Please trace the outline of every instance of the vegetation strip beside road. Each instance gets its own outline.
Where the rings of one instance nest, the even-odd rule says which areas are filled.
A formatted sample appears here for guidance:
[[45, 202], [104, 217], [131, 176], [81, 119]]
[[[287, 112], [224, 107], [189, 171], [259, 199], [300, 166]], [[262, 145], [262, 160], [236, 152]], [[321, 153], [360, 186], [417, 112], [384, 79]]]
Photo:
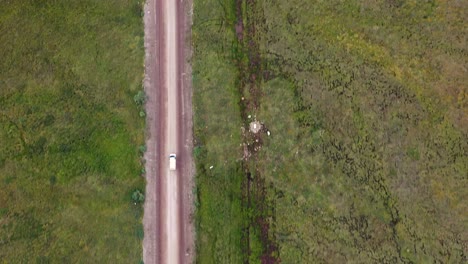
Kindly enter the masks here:
[[[244, 1], [227, 2], [222, 11], [225, 20], [219, 21], [202, 20], [195, 15], [194, 35], [195, 47], [194, 79], [195, 95], [195, 136], [196, 141], [195, 156], [197, 160], [198, 200], [198, 213], [197, 222], [199, 231], [198, 244], [198, 257], [199, 261], [228, 259], [235, 262], [247, 262], [262, 259], [274, 258], [275, 247], [269, 232], [269, 221], [272, 217], [270, 207], [267, 203], [264, 182], [255, 166], [256, 151], [261, 146], [260, 137], [249, 132], [250, 114], [255, 112], [260, 103], [261, 63], [255, 38], [255, 16], [248, 12]], [[223, 134], [219, 134], [219, 128], [230, 128], [231, 132], [228, 140], [233, 148], [230, 153], [225, 153], [225, 160], [216, 158], [216, 148], [224, 147], [206, 144], [215, 137], [226, 138]], [[229, 38], [232, 44], [230, 48], [226, 50], [217, 43], [207, 41], [206, 33], [214, 34], [205, 26], [213, 26], [220, 22], [225, 25], [219, 37]], [[239, 251], [234, 255], [224, 249], [212, 250], [214, 241], [224, 241], [232, 248], [233, 243], [240, 243], [233, 248], [226, 249]], [[228, 82], [220, 82], [221, 86], [211, 91], [206, 82], [221, 76], [231, 76]], [[211, 189], [226, 188], [229, 192], [221, 192], [229, 197], [224, 198], [225, 204], [219, 204], [218, 191]], [[221, 111], [219, 107], [211, 107], [211, 102], [230, 100], [229, 108], [224, 106]], [[226, 180], [221, 182], [215, 175], [229, 168], [225, 165], [232, 166], [232, 173], [222, 177]], [[214, 221], [234, 223], [231, 227], [225, 224], [213, 229], [209, 224]], [[215, 9], [204, 6], [195, 5], [195, 13]], [[209, 121], [213, 115], [205, 115], [211, 112], [221, 117], [222, 122]], [[227, 64], [223, 67], [216, 63], [219, 58]], [[224, 73], [218, 77], [209, 75], [216, 71]], [[235, 207], [228, 208], [231, 202], [236, 203]], [[212, 14], [204, 14], [203, 18], [212, 17]], [[233, 214], [223, 212], [234, 209]], [[210, 47], [207, 51], [200, 47]], [[205, 230], [205, 226], [210, 226], [210, 230]], [[210, 166], [209, 160], [216, 165]], [[249, 2], [251, 8], [254, 2]], [[211, 53], [214, 59], [209, 59]], [[215, 129], [216, 133], [210, 130]]]
[[242, 235], [241, 230], [246, 220], [241, 205], [243, 174], [241, 163], [241, 146], [242, 138], [241, 131], [242, 121], [238, 102], [237, 72], [232, 55], [232, 44], [235, 40], [235, 34], [231, 27], [235, 21], [234, 4], [229, 1], [220, 2], [226, 5], [222, 7], [218, 1], [194, 1], [194, 8], [192, 36], [194, 46], [193, 50], [194, 128], [194, 156], [196, 163], [196, 183], [197, 187], [195, 191], [197, 212], [196, 220], [197, 236], [196, 242], [198, 263], [241, 263], [243, 259], [243, 254], [240, 242]]
[[86, 1], [50, 2], [44, 1], [13, 1], [2, 3], [0, 10], [0, 141], [0, 260], [12, 263], [137, 263], [141, 260], [141, 243], [143, 236], [141, 221], [144, 183], [140, 158], [144, 150], [144, 112], [141, 107], [144, 96], [134, 96], [142, 90], [143, 66], [143, 34], [141, 1]]

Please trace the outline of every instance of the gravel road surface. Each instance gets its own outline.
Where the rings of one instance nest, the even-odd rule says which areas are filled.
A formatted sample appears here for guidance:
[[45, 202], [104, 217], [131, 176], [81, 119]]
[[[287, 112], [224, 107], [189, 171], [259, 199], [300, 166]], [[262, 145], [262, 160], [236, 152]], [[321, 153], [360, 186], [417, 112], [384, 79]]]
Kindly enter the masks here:
[[[147, 0], [144, 8], [146, 57], [145, 61], [145, 90], [148, 97], [146, 105], [148, 130], [146, 160], [146, 175], [147, 181], [145, 207], [143, 221], [145, 233], [143, 244], [143, 259], [145, 264], [158, 263], [193, 263], [194, 246], [192, 217], [193, 207], [192, 192], [194, 169], [192, 157], [192, 144], [191, 78], [191, 71], [187, 56], [190, 55], [190, 47], [185, 43], [191, 43], [186, 40], [190, 32], [190, 12], [184, 12], [191, 7], [191, 2], [172, 0]], [[169, 156], [172, 152], [177, 155], [177, 168], [174, 172], [169, 170]]]

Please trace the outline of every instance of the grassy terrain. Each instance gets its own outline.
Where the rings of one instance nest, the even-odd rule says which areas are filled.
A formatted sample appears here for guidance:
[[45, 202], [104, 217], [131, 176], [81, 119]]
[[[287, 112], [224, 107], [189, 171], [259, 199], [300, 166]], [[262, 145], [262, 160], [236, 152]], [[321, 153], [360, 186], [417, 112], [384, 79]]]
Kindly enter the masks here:
[[460, 263], [467, 258], [468, 219], [466, 202], [467, 196], [468, 132], [466, 91], [468, 80], [463, 68], [468, 59], [463, 14], [468, 8], [466, 4], [452, 2], [424, 1], [390, 1], [386, 2], [366, 1], [291, 1], [285, 2], [263, 1], [260, 9], [266, 18], [261, 35], [266, 69], [270, 78], [265, 81], [261, 118], [272, 131], [273, 137], [265, 144], [262, 168], [266, 178], [273, 182], [282, 195], [277, 200], [277, 233], [281, 258], [285, 263], [310, 262], [349, 262], [364, 263], [403, 262], [424, 263], [429, 262]]
[[[243, 177], [241, 159], [241, 125], [240, 110], [237, 103], [236, 70], [233, 64], [230, 42], [234, 40], [234, 34], [225, 23], [232, 19], [232, 14], [225, 14], [216, 1], [194, 1], [194, 23], [193, 30], [194, 52], [193, 72], [194, 98], [194, 125], [195, 145], [194, 154], [197, 165], [197, 236], [197, 263], [238, 263], [242, 261], [241, 231], [245, 221], [245, 216], [241, 207], [241, 186]], [[220, 16], [231, 15], [223, 21]], [[225, 10], [231, 11], [231, 6]]]
[[[261, 97], [258, 110], [250, 113], [263, 123], [271, 135], [261, 134], [263, 144], [252, 169], [266, 181], [268, 200], [272, 200], [274, 215], [270, 231], [279, 247], [279, 259], [284, 263], [460, 263], [467, 260], [468, 228], [467, 201], [468, 195], [468, 135], [467, 66], [466, 20], [467, 4], [462, 1], [334, 1], [301, 0], [281, 1], [261, 0], [243, 2], [244, 24], [255, 23], [255, 35], [243, 34], [247, 39], [258, 42], [262, 63]], [[245, 221], [244, 208], [239, 208], [243, 186], [233, 172], [242, 153], [238, 146], [243, 140], [238, 128], [242, 125], [239, 93], [235, 90], [237, 70], [232, 59], [236, 55], [234, 1], [205, 1], [195, 1], [194, 20], [194, 78], [196, 133], [203, 145], [198, 164], [198, 239], [199, 263], [240, 262], [244, 260], [228, 258], [238, 251]], [[251, 263], [262, 262], [260, 258], [249, 258]], [[260, 255], [253, 251], [244, 253], [254, 257]], [[207, 170], [212, 163], [215, 170]]]
[[141, 258], [141, 240], [143, 235], [141, 223], [142, 207], [131, 202], [131, 195], [134, 189], [143, 189], [144, 181], [140, 176], [141, 170], [138, 148], [144, 141], [144, 119], [139, 117], [139, 111], [132, 98], [141, 88], [143, 69], [143, 32], [141, 14], [141, 4], [137, 1], [82, 1], [13, 1], [2, 3], [0, 10], [0, 161], [0, 262], [11, 263], [137, 263]]

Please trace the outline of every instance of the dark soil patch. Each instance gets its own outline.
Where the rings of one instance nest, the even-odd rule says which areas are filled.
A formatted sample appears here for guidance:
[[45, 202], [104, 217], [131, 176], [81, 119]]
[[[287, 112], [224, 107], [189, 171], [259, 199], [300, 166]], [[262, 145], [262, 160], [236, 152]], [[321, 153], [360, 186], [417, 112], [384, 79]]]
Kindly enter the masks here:
[[[278, 252], [278, 247], [276, 242], [274, 236], [270, 234], [274, 219], [274, 207], [272, 202], [267, 200], [267, 190], [265, 182], [260, 173], [250, 161], [258, 159], [257, 152], [262, 147], [262, 137], [263, 133], [253, 133], [248, 129], [250, 121], [248, 117], [248, 113], [255, 113], [259, 108], [262, 94], [260, 85], [263, 77], [262, 70], [262, 62], [256, 32], [256, 26], [259, 20], [258, 13], [255, 1], [251, 0], [236, 0], [236, 23], [234, 28], [237, 38], [237, 54], [234, 54], [238, 71], [238, 89], [240, 97], [239, 104], [241, 111], [241, 115], [245, 124], [245, 129], [243, 135], [246, 152], [244, 155], [243, 168], [245, 176], [242, 186], [243, 190], [242, 204], [245, 211], [249, 216], [248, 222], [245, 226], [241, 243], [247, 253], [244, 259], [244, 263], [248, 263], [253, 251], [250, 244], [251, 236], [257, 236], [256, 239], [260, 240], [262, 244], [262, 254], [258, 256], [262, 263], [279, 263]], [[243, 10], [244, 6], [248, 10]], [[246, 13], [246, 17], [242, 16]]]

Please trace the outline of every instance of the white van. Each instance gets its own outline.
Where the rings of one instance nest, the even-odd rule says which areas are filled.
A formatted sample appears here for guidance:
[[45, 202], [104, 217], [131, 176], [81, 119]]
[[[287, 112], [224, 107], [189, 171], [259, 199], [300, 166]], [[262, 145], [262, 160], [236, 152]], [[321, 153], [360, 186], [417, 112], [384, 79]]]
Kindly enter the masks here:
[[169, 157], [169, 166], [170, 170], [174, 171], [175, 169], [176, 171], [176, 154], [170, 154]]

